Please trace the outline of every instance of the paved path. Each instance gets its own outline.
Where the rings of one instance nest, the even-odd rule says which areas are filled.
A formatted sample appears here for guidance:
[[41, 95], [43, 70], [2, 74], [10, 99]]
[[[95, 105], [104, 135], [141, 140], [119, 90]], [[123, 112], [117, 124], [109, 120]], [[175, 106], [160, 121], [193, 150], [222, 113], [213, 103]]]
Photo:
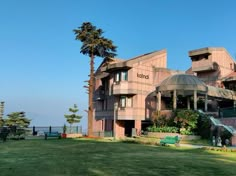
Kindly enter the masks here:
[[[196, 148], [211, 147], [212, 147], [214, 146], [209, 146], [199, 145], [185, 144], [180, 144], [181, 147], [185, 147]], [[236, 146], [229, 146], [226, 148], [231, 149], [236, 149]]]

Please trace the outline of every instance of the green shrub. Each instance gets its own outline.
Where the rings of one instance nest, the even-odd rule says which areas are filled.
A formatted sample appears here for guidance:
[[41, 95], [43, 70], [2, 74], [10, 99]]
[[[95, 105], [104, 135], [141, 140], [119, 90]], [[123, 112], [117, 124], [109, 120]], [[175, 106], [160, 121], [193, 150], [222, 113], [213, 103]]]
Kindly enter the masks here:
[[175, 133], [179, 132], [179, 128], [175, 127], [171, 127], [165, 126], [166, 127], [161, 127], [151, 126], [153, 127], [149, 127], [146, 129], [150, 132], [156, 132], [171, 133]]
[[177, 114], [174, 120], [176, 124], [176, 126], [180, 128], [184, 128], [188, 130], [186, 131], [192, 132], [196, 129], [197, 125], [197, 123], [199, 115], [196, 111], [190, 110], [179, 110], [178, 109]]
[[198, 135], [200, 135], [202, 139], [210, 139], [210, 134], [211, 124], [210, 119], [207, 115], [203, 114], [200, 113], [199, 116], [197, 123], [197, 127], [195, 131]]
[[190, 129], [180, 128], [180, 134], [183, 135], [192, 135], [193, 133]]

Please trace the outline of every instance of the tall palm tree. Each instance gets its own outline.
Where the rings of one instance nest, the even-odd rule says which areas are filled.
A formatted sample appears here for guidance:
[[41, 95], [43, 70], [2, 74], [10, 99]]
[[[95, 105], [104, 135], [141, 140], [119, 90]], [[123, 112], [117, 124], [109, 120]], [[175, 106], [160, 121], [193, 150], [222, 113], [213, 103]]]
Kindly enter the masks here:
[[82, 44], [80, 52], [81, 53], [90, 57], [90, 72], [88, 84], [89, 99], [88, 102], [88, 136], [93, 136], [93, 101], [94, 81], [94, 61], [95, 57], [103, 57], [101, 58], [114, 57], [115, 55], [116, 49], [117, 47], [113, 45], [113, 41], [106, 38], [102, 36], [103, 32], [102, 29], [98, 29], [89, 22], [83, 22], [81, 26], [76, 29], [73, 30], [76, 36], [75, 40], [79, 40], [83, 43]]

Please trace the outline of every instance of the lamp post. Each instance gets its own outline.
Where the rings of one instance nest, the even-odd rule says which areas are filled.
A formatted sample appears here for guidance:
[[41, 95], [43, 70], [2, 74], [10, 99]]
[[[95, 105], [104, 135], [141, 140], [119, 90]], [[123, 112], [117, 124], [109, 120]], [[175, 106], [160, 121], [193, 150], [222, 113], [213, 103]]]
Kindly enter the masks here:
[[114, 113], [113, 126], [113, 133], [114, 141], [116, 138], [116, 120], [117, 116], [116, 118], [117, 114], [118, 104], [116, 101], [114, 104]]

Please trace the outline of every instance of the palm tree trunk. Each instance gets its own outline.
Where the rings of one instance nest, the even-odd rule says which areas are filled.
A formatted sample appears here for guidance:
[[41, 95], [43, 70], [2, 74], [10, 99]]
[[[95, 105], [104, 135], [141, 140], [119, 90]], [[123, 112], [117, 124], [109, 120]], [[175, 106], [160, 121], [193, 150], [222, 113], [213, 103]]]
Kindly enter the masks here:
[[89, 102], [88, 115], [88, 136], [93, 136], [93, 108], [94, 110], [93, 105], [93, 99], [94, 83], [94, 55], [91, 55], [90, 58], [90, 71], [89, 88], [89, 100], [88, 104]]

